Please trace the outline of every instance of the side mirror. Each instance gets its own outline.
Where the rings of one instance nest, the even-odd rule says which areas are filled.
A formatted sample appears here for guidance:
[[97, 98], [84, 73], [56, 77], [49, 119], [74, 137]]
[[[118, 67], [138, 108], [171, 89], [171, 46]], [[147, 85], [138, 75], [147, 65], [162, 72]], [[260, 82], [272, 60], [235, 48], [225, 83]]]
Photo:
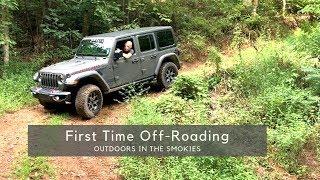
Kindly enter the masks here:
[[115, 52], [114, 55], [113, 59], [116, 60], [121, 59], [119, 58], [123, 57], [123, 52], [121, 51], [119, 52]]

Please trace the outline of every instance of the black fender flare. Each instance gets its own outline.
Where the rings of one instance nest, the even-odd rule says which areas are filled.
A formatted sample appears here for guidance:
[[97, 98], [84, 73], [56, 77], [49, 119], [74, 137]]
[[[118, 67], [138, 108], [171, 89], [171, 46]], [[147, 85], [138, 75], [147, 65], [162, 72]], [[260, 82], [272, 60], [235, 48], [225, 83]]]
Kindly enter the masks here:
[[94, 84], [98, 85], [102, 92], [106, 93], [110, 91], [110, 87], [106, 81], [103, 78], [97, 71], [87, 71], [79, 73], [73, 75], [70, 77], [66, 79], [66, 85], [71, 85], [75, 86], [83, 81], [90, 79], [94, 80]]
[[155, 70], [155, 72], [156, 76], [159, 72], [161, 66], [164, 62], [168, 62], [165, 60], [170, 59], [170, 61], [176, 64], [179, 70], [181, 66], [179, 60], [178, 56], [174, 53], [167, 53], [169, 54], [162, 55], [159, 59], [158, 63]]

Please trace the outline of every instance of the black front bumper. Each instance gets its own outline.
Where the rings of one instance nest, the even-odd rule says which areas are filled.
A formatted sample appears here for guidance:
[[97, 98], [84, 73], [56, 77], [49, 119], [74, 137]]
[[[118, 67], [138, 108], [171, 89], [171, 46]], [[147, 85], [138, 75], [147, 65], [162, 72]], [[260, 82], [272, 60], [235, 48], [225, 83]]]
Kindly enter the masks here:
[[62, 91], [54, 89], [51, 89], [39, 87], [34, 87], [30, 89], [33, 96], [46, 102], [58, 103], [71, 104], [71, 92]]

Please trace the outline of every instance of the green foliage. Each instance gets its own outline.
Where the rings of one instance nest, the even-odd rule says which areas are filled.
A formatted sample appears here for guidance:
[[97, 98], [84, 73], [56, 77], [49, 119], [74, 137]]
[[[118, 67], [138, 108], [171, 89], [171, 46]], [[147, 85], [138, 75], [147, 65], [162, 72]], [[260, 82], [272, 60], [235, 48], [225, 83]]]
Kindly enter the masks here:
[[44, 22], [39, 26], [42, 28], [44, 35], [45, 41], [47, 42], [47, 46], [53, 46], [51, 45], [60, 46], [66, 44], [70, 45], [71, 49], [77, 46], [77, 42], [82, 38], [81, 34], [76, 30], [64, 29], [65, 23], [61, 22], [62, 20], [58, 14], [57, 10], [53, 9], [49, 9], [49, 13], [44, 18]]
[[290, 39], [289, 40], [290, 43], [294, 45], [295, 49], [296, 49], [299, 51], [303, 51], [308, 52], [311, 56], [316, 57], [320, 57], [320, 44], [319, 46], [320, 38], [320, 24], [317, 24], [316, 26], [306, 30], [307, 31], [297, 31], [295, 36]]
[[305, 123], [297, 121], [288, 125], [284, 125], [279, 127], [275, 130], [270, 130], [269, 134], [269, 143], [274, 146], [275, 150], [273, 154], [274, 158], [291, 173], [300, 174], [304, 171], [303, 167], [299, 166], [299, 155], [308, 139], [313, 132], [313, 128]]
[[[232, 177], [236, 179], [257, 179], [253, 167], [249, 165], [241, 158], [224, 158], [192, 157], [183, 157], [185, 158], [176, 157], [154, 158], [155, 157], [139, 158], [128, 157], [120, 159], [120, 174], [126, 179], [228, 179]], [[174, 84], [171, 91], [167, 94], [159, 96], [156, 100], [152, 100], [152, 98], [140, 98], [134, 99], [132, 104], [133, 114], [128, 117], [128, 124], [204, 124], [209, 123], [208, 119], [209, 106], [207, 98], [208, 96], [208, 85], [204, 81], [204, 77], [197, 75], [192, 76], [180, 76]], [[188, 89], [188, 94], [192, 94], [193, 99], [185, 95], [180, 93]], [[193, 88], [184, 88], [190, 86]]]
[[210, 65], [214, 65], [215, 69], [215, 72], [218, 73], [220, 72], [220, 68], [222, 60], [222, 56], [219, 51], [218, 51], [216, 47], [210, 47], [208, 56], [208, 60]]
[[174, 124], [205, 124], [209, 121], [207, 121], [208, 117], [208, 103], [207, 103], [203, 100], [197, 101], [193, 100], [183, 99], [181, 97], [170, 94], [166, 94], [160, 96], [155, 103], [156, 103], [156, 110], [164, 115], [165, 118], [168, 118], [173, 120]]
[[204, 81], [203, 77], [196, 76], [190, 75], [189, 76], [185, 75], [179, 75], [176, 79], [174, 84], [172, 86], [171, 90], [174, 95], [179, 96], [184, 99], [190, 99], [197, 100], [202, 99], [208, 97], [208, 84], [205, 82]]
[[51, 116], [49, 119], [49, 124], [52, 125], [63, 125], [63, 122], [67, 119], [69, 118], [69, 114], [65, 113], [57, 115], [55, 115]]
[[157, 100], [153, 100], [150, 98], [133, 98], [132, 102], [133, 115], [128, 117], [128, 123], [131, 124], [199, 124], [199, 123], [203, 124], [207, 123], [209, 105], [203, 101], [198, 101], [182, 99], [181, 97], [175, 96], [171, 94], [165, 94], [160, 96]]
[[302, 13], [306, 13], [314, 15], [319, 18], [320, 18], [320, 1], [318, 0], [309, 0], [305, 2], [309, 3], [308, 4], [307, 3], [301, 11]]
[[242, 57], [235, 60], [239, 62], [235, 67], [234, 72], [235, 77], [233, 81], [233, 85], [235, 90], [239, 92], [239, 94], [246, 96], [257, 95], [265, 89], [275, 86], [283, 86], [281, 85], [290, 86], [296, 86], [294, 83], [298, 75], [298, 71], [302, 66], [307, 63], [300, 53], [294, 51], [288, 46], [280, 42], [276, 42], [274, 43], [270, 43], [264, 47], [261, 51], [257, 52], [250, 49], [242, 52]]
[[133, 109], [132, 115], [128, 117], [127, 122], [127, 123], [132, 125], [137, 124], [142, 125], [154, 125], [169, 124], [173, 124], [173, 121], [169, 118], [165, 118], [162, 114], [157, 111], [157, 108], [154, 102], [149, 98], [137, 98], [132, 100], [131, 105], [132, 103], [132, 111]]
[[[234, 59], [237, 63], [233, 69], [228, 70], [231, 75], [227, 79], [223, 79], [231, 82], [232, 88], [232, 92], [227, 91], [226, 95], [218, 98], [216, 110], [212, 113], [214, 117], [209, 119], [215, 123], [224, 124], [244, 124], [248, 123], [253, 124], [265, 124], [269, 126], [268, 142], [269, 156], [277, 162], [290, 173], [300, 176], [304, 175], [307, 169], [303, 165], [299, 157], [306, 144], [312, 141], [315, 126], [319, 124], [320, 116], [319, 106], [320, 100], [318, 96], [307, 88], [306, 84], [313, 88], [317, 87], [317, 69], [312, 67], [316, 66], [316, 60], [310, 59], [307, 53], [303, 50], [293, 49], [290, 43], [277, 42], [260, 43], [257, 44], [258, 50], [249, 48], [241, 52], [241, 55]], [[289, 42], [293, 42], [291, 38]], [[304, 84], [302, 86], [297, 84]]]
[[220, 158], [198, 157], [185, 157], [183, 158], [177, 157], [157, 158], [150, 157], [146, 158], [125, 158], [121, 159], [120, 164], [123, 164], [120, 168], [120, 172], [124, 177], [126, 179], [215, 179], [224, 180], [232, 178], [235, 179], [257, 179], [253, 169], [247, 165], [243, 159], [239, 158]]
[[199, 60], [200, 61], [204, 61], [207, 57], [208, 42], [206, 41], [206, 37], [202, 35], [189, 33], [191, 34], [186, 35], [186, 37], [181, 39], [180, 47], [182, 51], [181, 54], [182, 54], [182, 58], [186, 61], [192, 62], [193, 61]]
[[54, 177], [54, 170], [52, 166], [51, 166], [46, 158], [42, 157], [34, 157], [36, 158], [30, 157], [24, 157], [16, 166], [14, 170], [13, 175], [14, 179], [34, 179], [38, 180], [49, 177], [50, 179]]
[[73, 57], [75, 53], [75, 49], [70, 49], [69, 47], [65, 46], [60, 46], [60, 47], [50, 50], [47, 51], [38, 57], [38, 59], [40, 59], [40, 61], [38, 60], [34, 60], [34, 63], [40, 63], [44, 60], [45, 60], [44, 64], [47, 65], [48, 65], [59, 62], [69, 59]]
[[207, 79], [208, 84], [208, 88], [210, 91], [214, 89], [218, 83], [219, 84], [221, 81], [221, 77], [219, 75], [215, 75], [215, 74], [211, 76]]
[[130, 100], [136, 98], [134, 97], [140, 96], [144, 94], [149, 91], [150, 87], [147, 83], [133, 83], [123, 88], [118, 91], [118, 93], [121, 97], [121, 101], [125, 102], [129, 102]]
[[317, 95], [320, 95], [320, 68], [307, 68], [303, 69], [303, 71], [304, 72], [308, 75], [305, 78], [305, 80], [309, 83], [311, 87]]
[[37, 63], [16, 62], [12, 61], [5, 67], [0, 68], [5, 68], [5, 77], [2, 79], [0, 79], [0, 115], [7, 111], [13, 111], [18, 109], [26, 105], [34, 104], [36, 100], [33, 98], [30, 92], [30, 88], [34, 83], [32, 78], [37, 69], [39, 68]]
[[313, 125], [318, 121], [319, 105], [320, 100], [318, 97], [314, 96], [309, 92], [304, 90], [294, 89], [284, 86], [274, 86], [264, 90], [264, 91], [252, 100], [253, 111], [261, 118], [263, 123], [268, 125], [270, 127], [274, 127], [278, 125], [287, 125], [295, 121], [302, 121], [309, 124]]
[[[15, 43], [16, 42], [11, 39], [9, 37], [9, 39], [5, 37], [5, 29], [9, 29], [12, 25], [12, 11], [16, 9], [18, 5], [16, 0], [0, 0], [0, 4], [1, 10], [0, 17], [1, 21], [0, 28], [0, 44], [1, 46], [4, 44], [14, 45]], [[2, 54], [0, 50], [0, 55]], [[9, 36], [9, 34], [6, 35]]]

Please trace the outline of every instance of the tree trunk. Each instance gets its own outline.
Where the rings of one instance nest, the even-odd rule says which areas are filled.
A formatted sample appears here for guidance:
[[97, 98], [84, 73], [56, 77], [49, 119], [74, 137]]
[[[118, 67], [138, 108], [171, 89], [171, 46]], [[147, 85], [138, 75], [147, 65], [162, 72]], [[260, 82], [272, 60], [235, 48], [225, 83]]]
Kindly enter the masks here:
[[[4, 40], [3, 49], [3, 59], [5, 64], [7, 64], [9, 61], [9, 39], [10, 41], [9, 36], [9, 29], [8, 24], [4, 23], [3, 28], [3, 42]], [[3, 9], [2, 22], [6, 22], [8, 18], [8, 12], [9, 14], [8, 7], [4, 6], [3, 5], [2, 11]]]
[[3, 59], [5, 64], [7, 64], [9, 61], [9, 35], [8, 26], [5, 26], [4, 29], [4, 39], [3, 52], [4, 54]]
[[[24, 15], [26, 26], [27, 26], [27, 30], [28, 34], [31, 38], [32, 39], [28, 41], [29, 43], [29, 47], [34, 47], [35, 45], [33, 43], [34, 35], [31, 22], [30, 17], [30, 15], [27, 4], [27, 0], [25, 0], [24, 3], [24, 11], [25, 17]], [[33, 48], [32, 50], [34, 50]]]
[[83, 15], [83, 21], [82, 34], [84, 37], [88, 35], [89, 33], [88, 34], [89, 28], [89, 12], [90, 11], [86, 10]]
[[257, 10], [259, 2], [258, 0], [252, 0], [252, 7], [253, 5], [252, 15], [255, 16], [257, 15]]
[[286, 11], [286, 3], [287, 5], [286, 0], [282, 0], [282, 16], [285, 17]]

